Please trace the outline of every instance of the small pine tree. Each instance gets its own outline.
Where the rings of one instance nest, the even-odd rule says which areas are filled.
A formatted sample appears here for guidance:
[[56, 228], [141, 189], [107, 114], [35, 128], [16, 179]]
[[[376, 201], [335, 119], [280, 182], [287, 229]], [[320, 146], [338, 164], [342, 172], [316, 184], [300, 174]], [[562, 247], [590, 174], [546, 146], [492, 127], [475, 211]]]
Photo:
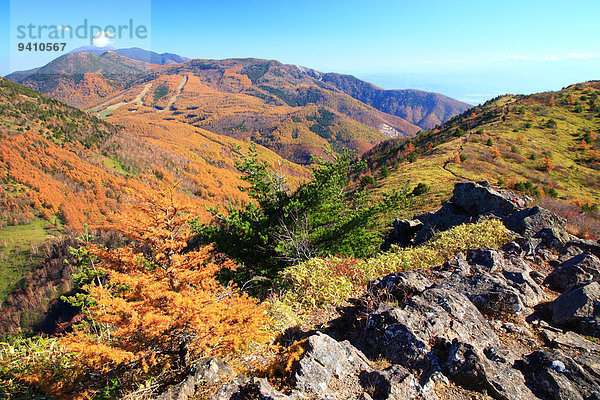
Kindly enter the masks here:
[[545, 156], [542, 162], [542, 164], [541, 169], [544, 171], [551, 171], [555, 168], [550, 159], [549, 156]]
[[380, 175], [382, 178], [386, 178], [390, 176], [391, 173], [390, 170], [387, 166], [383, 165], [380, 169]]

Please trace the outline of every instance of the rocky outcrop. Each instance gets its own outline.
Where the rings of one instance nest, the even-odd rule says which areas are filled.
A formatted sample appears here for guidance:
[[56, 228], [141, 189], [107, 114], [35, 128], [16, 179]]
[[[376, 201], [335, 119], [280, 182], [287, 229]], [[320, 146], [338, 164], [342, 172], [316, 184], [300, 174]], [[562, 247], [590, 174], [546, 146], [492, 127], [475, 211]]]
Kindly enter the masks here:
[[405, 246], [414, 244], [414, 238], [417, 233], [423, 228], [423, 222], [417, 219], [409, 220], [403, 220], [395, 219], [393, 223], [393, 236], [389, 242], [396, 244], [400, 246]]
[[418, 382], [414, 375], [400, 365], [396, 365], [383, 370], [378, 370], [372, 367], [366, 356], [347, 341], [339, 342], [327, 335], [318, 332], [308, 338], [305, 347], [305, 353], [295, 368], [292, 377], [295, 389], [301, 393], [321, 399], [363, 399], [367, 398], [392, 400], [413, 399], [422, 395], [434, 399], [435, 395], [426, 391]]
[[597, 281], [587, 284], [573, 287], [564, 293], [551, 303], [550, 308], [552, 311], [552, 323], [559, 325], [573, 328], [583, 333], [595, 336], [600, 338], [600, 285]]
[[546, 297], [541, 287], [536, 283], [534, 270], [522, 258], [507, 252], [486, 248], [469, 251], [466, 259], [460, 254], [442, 266], [441, 270], [452, 270], [451, 274], [441, 281], [438, 285], [452, 291], [457, 291], [465, 294], [474, 305], [483, 313], [505, 312], [519, 315], [527, 308], [532, 308]]
[[469, 215], [473, 217], [478, 217], [488, 215], [493, 215], [499, 217], [504, 217], [527, 205], [528, 199], [522, 196], [517, 195], [510, 191], [492, 187], [488, 182], [467, 182], [456, 184], [450, 202], [463, 210]]
[[536, 397], [526, 385], [523, 375], [517, 370], [493, 347], [488, 347], [482, 350], [475, 345], [454, 340], [444, 365], [445, 370], [454, 381], [464, 386], [486, 391], [495, 398], [504, 400], [535, 399]]
[[324, 395], [333, 391], [330, 385], [333, 380], [342, 382], [363, 371], [372, 372], [368, 359], [348, 342], [338, 342], [329, 336], [318, 332], [307, 340], [305, 352], [292, 377], [296, 388], [303, 392]]
[[417, 271], [407, 271], [388, 275], [370, 282], [367, 287], [367, 291], [372, 298], [382, 301], [396, 301], [402, 303], [410, 297], [415, 294], [423, 292], [426, 288], [432, 285], [431, 281]]
[[435, 232], [442, 231], [461, 224], [473, 222], [486, 218], [505, 218], [516, 212], [527, 205], [528, 198], [518, 195], [506, 190], [491, 187], [488, 182], [468, 182], [455, 184], [452, 198], [434, 213], [416, 215], [414, 219], [420, 221], [423, 225], [419, 231], [414, 233], [414, 237], [409, 239], [415, 243], [421, 243], [429, 239]]
[[247, 399], [270, 400], [289, 400], [290, 397], [275, 390], [268, 382], [265, 378], [251, 378], [244, 375], [240, 375], [225, 384], [218, 390], [216, 394], [211, 397], [211, 400], [240, 400]]
[[579, 363], [572, 358], [557, 350], [538, 350], [526, 356], [520, 366], [528, 380], [531, 386], [541, 398], [548, 399], [596, 399], [600, 398], [600, 375], [591, 371], [590, 372]]
[[203, 384], [214, 384], [224, 379], [233, 377], [235, 375], [231, 366], [214, 357], [210, 357], [199, 360], [192, 366], [188, 375], [183, 381], [169, 388], [156, 398], [158, 400], [186, 400], [195, 394], [197, 386]]
[[450, 343], [455, 339], [465, 342], [477, 342], [479, 347], [499, 346], [498, 338], [482, 315], [464, 294], [440, 288], [433, 288], [411, 298], [406, 304], [398, 308], [383, 304], [370, 316], [367, 326], [365, 341], [373, 355], [381, 355], [391, 362], [406, 367], [423, 369], [426, 376], [440, 369], [439, 355], [435, 352], [436, 346]]
[[575, 286], [589, 283], [600, 280], [600, 259], [591, 253], [585, 252], [569, 259], [560, 264], [547, 278], [547, 282], [552, 289], [561, 292], [563, 292]]
[[[557, 216], [551, 212], [537, 206], [532, 208], [528, 208], [506, 216], [503, 221], [506, 227], [511, 230], [518, 233], [524, 237], [529, 238], [535, 237], [543, 231], [545, 231], [545, 235], [551, 234], [553, 229], [557, 232], [565, 232], [566, 226], [566, 220]], [[567, 235], [565, 239], [569, 239]]]
[[[352, 336], [353, 342], [339, 341], [319, 331], [306, 339], [303, 355], [292, 371], [289, 397], [271, 392], [266, 382], [246, 381], [229, 385], [228, 399], [239, 398], [252, 385], [253, 395], [259, 398], [328, 399], [438, 399], [436, 388], [458, 385], [467, 391], [477, 391], [497, 399], [600, 399], [600, 345], [591, 336], [600, 337], [600, 245], [596, 242], [579, 239], [566, 233], [564, 220], [539, 207], [525, 208], [527, 199], [482, 183], [457, 184], [452, 199], [436, 212], [418, 215], [412, 221], [398, 221], [395, 225], [397, 242], [411, 244], [426, 239], [432, 230], [446, 229], [460, 223], [477, 221], [486, 218], [498, 218], [516, 234], [514, 240], [500, 249], [482, 248], [459, 254], [441, 265], [429, 269], [398, 272], [374, 280], [368, 284], [365, 302], [370, 305], [365, 324]], [[390, 365], [378, 370], [371, 360], [385, 359]], [[474, 398], [467, 395], [456, 399]]]

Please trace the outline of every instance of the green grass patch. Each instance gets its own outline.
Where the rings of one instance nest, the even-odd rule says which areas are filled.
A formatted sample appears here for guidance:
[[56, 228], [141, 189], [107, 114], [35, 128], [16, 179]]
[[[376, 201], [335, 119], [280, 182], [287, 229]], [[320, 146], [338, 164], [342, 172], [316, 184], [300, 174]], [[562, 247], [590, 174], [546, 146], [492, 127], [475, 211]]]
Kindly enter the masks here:
[[8, 226], [0, 229], [0, 304], [3, 303], [7, 295], [17, 288], [25, 275], [37, 265], [42, 258], [38, 250], [43, 242], [48, 238], [49, 234], [53, 233], [53, 229], [47, 221], [38, 218], [28, 224], [15, 226]]
[[129, 174], [124, 167], [120, 161], [114, 158], [108, 157], [104, 157], [102, 160], [103, 165], [110, 170], [119, 174], [124, 175], [129, 175]]
[[98, 118], [105, 118], [113, 114], [111, 109], [104, 109], [106, 110], [101, 111], [97, 114], [98, 116]]
[[165, 96], [166, 96], [169, 91], [168, 87], [164, 85], [162, 85], [158, 87], [157, 88], [154, 92], [153, 102], [155, 103], [161, 98]]

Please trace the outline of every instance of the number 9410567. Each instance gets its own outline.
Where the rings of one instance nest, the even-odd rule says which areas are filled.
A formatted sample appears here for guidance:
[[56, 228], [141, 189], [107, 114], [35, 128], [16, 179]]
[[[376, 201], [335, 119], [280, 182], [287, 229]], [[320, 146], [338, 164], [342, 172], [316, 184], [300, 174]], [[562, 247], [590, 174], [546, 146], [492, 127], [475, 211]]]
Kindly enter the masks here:
[[40, 43], [36, 42], [30, 42], [26, 43], [18, 43], [18, 51], [64, 51], [65, 47], [66, 47], [66, 43], [41, 42]]

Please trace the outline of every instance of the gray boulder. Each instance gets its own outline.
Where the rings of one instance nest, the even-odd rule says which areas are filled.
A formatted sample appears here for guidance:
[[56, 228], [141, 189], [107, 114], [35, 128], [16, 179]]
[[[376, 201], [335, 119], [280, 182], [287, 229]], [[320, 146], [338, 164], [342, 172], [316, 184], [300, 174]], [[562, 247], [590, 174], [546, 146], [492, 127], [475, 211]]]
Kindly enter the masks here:
[[586, 252], [569, 259], [560, 264], [547, 278], [547, 282], [553, 290], [563, 292], [574, 286], [600, 280], [600, 259], [590, 253]]
[[437, 399], [435, 393], [427, 391], [422, 388], [414, 375], [400, 365], [394, 365], [384, 370], [376, 370], [370, 364], [367, 358], [347, 341], [338, 342], [329, 336], [319, 332], [309, 337], [305, 345], [305, 351], [292, 373], [292, 381], [298, 398], [338, 399], [350, 399], [355, 400], [364, 399], [393, 400], [415, 399], [420, 396], [433, 400]]
[[330, 384], [332, 380], [343, 380], [350, 375], [357, 375], [362, 371], [372, 371], [367, 358], [347, 341], [339, 342], [325, 334], [319, 332], [307, 339], [303, 356], [294, 370], [292, 379], [296, 389], [304, 393], [319, 394], [324, 394], [332, 391]]
[[568, 248], [576, 248], [580, 250], [578, 251], [584, 252], [588, 252], [596, 256], [596, 257], [600, 257], [600, 241], [586, 240], [580, 239], [576, 239], [568, 242], [565, 247]]
[[396, 244], [402, 246], [406, 246], [414, 243], [414, 238], [423, 226], [423, 222], [417, 219], [411, 220], [401, 220], [395, 219], [393, 223], [394, 232], [393, 237], [390, 243]]
[[571, 237], [562, 226], [557, 227], [552, 227], [542, 228], [534, 237], [543, 241], [541, 242], [546, 248], [559, 250], [563, 249], [565, 245], [569, 242]]
[[460, 183], [456, 184], [453, 192], [453, 196], [450, 201], [462, 209], [470, 216], [493, 215], [499, 217], [504, 217], [527, 205], [527, 200], [521, 196], [506, 190], [496, 188], [492, 188], [488, 182], [469, 182], [465, 183]]
[[496, 349], [489, 347], [482, 350], [477, 348], [470, 344], [454, 340], [449, 351], [448, 357], [444, 365], [449, 377], [463, 386], [479, 390], [485, 390], [496, 399], [507, 400], [532, 399], [536, 398], [525, 384], [525, 380], [521, 372], [513, 368], [507, 360], [497, 353]]
[[446, 269], [455, 268], [453, 274], [440, 281], [437, 286], [464, 294], [474, 303], [479, 310], [485, 313], [506, 312], [514, 314], [521, 314], [525, 308], [532, 308], [546, 298], [543, 290], [538, 284], [532, 275], [535, 271], [517, 255], [499, 250], [484, 248], [469, 251], [465, 261], [461, 254], [447, 262], [442, 268]]
[[369, 396], [373, 399], [382, 400], [398, 400], [422, 398], [422, 389], [414, 375], [410, 373], [407, 369], [399, 365], [394, 365], [382, 371], [362, 371], [359, 377], [361, 386], [367, 391]]
[[600, 392], [600, 381], [599, 376], [588, 372], [572, 358], [557, 350], [545, 351], [547, 350], [538, 350], [526, 356], [520, 365], [528, 383], [542, 398], [562, 400], [565, 399], [597, 399]]
[[504, 253], [498, 250], [483, 247], [479, 249], [471, 250], [467, 253], [467, 260], [470, 265], [475, 267], [473, 271], [493, 273], [501, 272], [506, 269], [506, 263]]
[[424, 225], [415, 238], [415, 243], [419, 244], [431, 238], [435, 232], [445, 230], [461, 224], [478, 221], [485, 218], [502, 218], [506, 217], [527, 205], [527, 199], [509, 191], [497, 188], [492, 188], [488, 182], [468, 182], [455, 184], [452, 198], [437, 211], [422, 218], [416, 218], [422, 221]]
[[440, 369], [440, 360], [435, 351], [436, 343], [449, 343], [456, 339], [468, 343], [473, 343], [480, 348], [499, 345], [498, 338], [480, 312], [465, 295], [452, 290], [441, 288], [432, 288], [410, 298], [400, 309], [383, 304], [369, 317], [366, 330], [366, 342], [374, 354], [382, 355], [391, 362], [411, 369], [418, 368], [428, 375]]
[[536, 206], [531, 208], [524, 209], [504, 218], [503, 221], [504, 225], [509, 229], [521, 235], [526, 238], [533, 238], [544, 230], [549, 229], [554, 229], [561, 233], [556, 233], [556, 235], [564, 236], [562, 234], [566, 229], [566, 220], [545, 209]]
[[[569, 331], [564, 332], [561, 330], [550, 327], [542, 327], [540, 334], [548, 345], [555, 348], [560, 348], [578, 353], [584, 352], [589, 353], [600, 354], [600, 345], [586, 339], [575, 332]], [[600, 361], [599, 357], [597, 361]]]
[[453, 290], [466, 295], [477, 308], [482, 312], [488, 314], [503, 312], [514, 314], [521, 314], [526, 306], [524, 305], [523, 297], [518, 290], [511, 286], [505, 277], [501, 274], [492, 274], [485, 272], [466, 276], [456, 282], [445, 282], [440, 286], [449, 290]]
[[213, 400], [243, 400], [247, 399], [268, 400], [290, 400], [290, 397], [277, 391], [270, 385], [266, 379], [262, 378], [252, 378], [242, 375], [240, 375], [222, 386], [210, 399]]
[[414, 244], [421, 244], [433, 237], [436, 232], [444, 231], [456, 226], [475, 221], [473, 216], [469, 214], [464, 210], [450, 201], [446, 203], [427, 220], [414, 239]]
[[427, 278], [417, 271], [413, 270], [411, 271], [401, 272], [388, 275], [374, 280], [370, 282], [367, 287], [367, 291], [371, 298], [377, 299], [383, 301], [390, 301], [394, 300], [400, 303], [406, 301], [409, 297], [422, 292], [432, 284]]
[[210, 357], [199, 360], [192, 366], [189, 374], [183, 381], [178, 384], [171, 387], [158, 396], [156, 400], [186, 400], [195, 394], [197, 386], [201, 384], [214, 384], [221, 380], [232, 377], [235, 375], [233, 370], [230, 365], [214, 357]]
[[580, 332], [589, 335], [600, 336], [600, 285], [597, 281], [585, 285], [573, 287], [565, 292], [550, 304], [550, 308], [552, 312], [552, 323], [563, 326], [571, 327]]

